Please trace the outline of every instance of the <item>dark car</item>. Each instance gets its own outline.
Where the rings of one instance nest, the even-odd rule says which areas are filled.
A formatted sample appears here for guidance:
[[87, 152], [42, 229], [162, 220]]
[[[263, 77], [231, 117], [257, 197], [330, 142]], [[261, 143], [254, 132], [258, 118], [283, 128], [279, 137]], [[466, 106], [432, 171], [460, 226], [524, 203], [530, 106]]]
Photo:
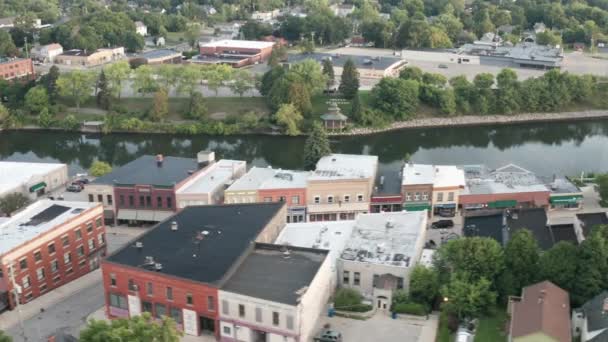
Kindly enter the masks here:
[[447, 228], [451, 228], [454, 226], [454, 222], [451, 220], [440, 220], [431, 224], [431, 228], [436, 229]]
[[82, 191], [82, 187], [81, 185], [72, 183], [73, 184], [68, 185], [66, 190], [69, 192], [80, 192]]
[[72, 184], [78, 184], [82, 186], [84, 186], [84, 185], [89, 183], [89, 180], [86, 178], [81, 178], [83, 179], [78, 179], [72, 182]]
[[314, 338], [314, 342], [343, 342], [341, 333], [338, 332], [333, 330], [324, 330], [319, 336]]

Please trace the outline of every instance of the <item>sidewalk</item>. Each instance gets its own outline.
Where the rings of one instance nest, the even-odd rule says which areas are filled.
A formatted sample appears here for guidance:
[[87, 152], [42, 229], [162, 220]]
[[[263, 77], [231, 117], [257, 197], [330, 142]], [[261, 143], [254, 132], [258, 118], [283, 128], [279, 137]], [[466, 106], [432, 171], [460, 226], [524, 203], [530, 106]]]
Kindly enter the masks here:
[[[39, 313], [43, 309], [50, 307], [62, 301], [85, 288], [92, 286], [102, 281], [101, 270], [97, 269], [60, 287], [49, 292], [37, 298], [26, 304], [20, 305], [21, 315], [21, 319], [25, 321]], [[17, 309], [5, 312], [0, 315], [0, 330], [7, 330], [10, 328], [19, 324], [19, 312]]]
[[436, 338], [436, 334], [438, 329], [438, 322], [439, 320], [438, 313], [433, 313], [429, 315], [429, 318], [426, 322], [422, 327], [421, 333], [418, 342], [435, 342]]

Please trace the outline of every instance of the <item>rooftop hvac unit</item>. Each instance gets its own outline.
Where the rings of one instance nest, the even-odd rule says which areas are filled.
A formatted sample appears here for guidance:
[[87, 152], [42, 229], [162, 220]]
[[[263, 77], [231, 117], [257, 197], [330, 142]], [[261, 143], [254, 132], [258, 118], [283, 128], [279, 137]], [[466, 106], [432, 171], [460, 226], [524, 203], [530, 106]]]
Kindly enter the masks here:
[[162, 268], [163, 268], [161, 263], [155, 263], [154, 266], [154, 268], [157, 272], [162, 270]]
[[172, 221], [171, 224], [171, 230], [173, 231], [177, 231], [178, 229], [178, 223], [176, 221]]

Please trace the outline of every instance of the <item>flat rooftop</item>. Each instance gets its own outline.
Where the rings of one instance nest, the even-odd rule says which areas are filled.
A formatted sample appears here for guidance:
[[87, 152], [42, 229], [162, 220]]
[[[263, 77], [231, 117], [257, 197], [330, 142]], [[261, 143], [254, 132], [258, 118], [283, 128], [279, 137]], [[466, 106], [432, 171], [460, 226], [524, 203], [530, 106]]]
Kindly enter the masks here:
[[280, 170], [274, 170], [277, 172], [271, 177], [266, 179], [261, 185], [259, 189], [263, 190], [280, 189], [306, 188], [308, 178], [312, 172], [303, 171], [299, 171], [285, 170], [278, 169]]
[[510, 164], [495, 170], [490, 170], [482, 165], [469, 165], [463, 167], [466, 180], [466, 186], [462, 194], [486, 194], [509, 193], [534, 192], [549, 192], [549, 188], [533, 173], [514, 164]]
[[222, 290], [289, 305], [297, 305], [300, 299], [312, 282], [326, 258], [328, 251], [324, 250], [295, 247], [284, 248], [283, 246], [266, 244], [256, 244], [255, 248], [222, 286]]
[[489, 215], [470, 216], [464, 217], [463, 233], [465, 237], [485, 237], [494, 239], [504, 246], [507, 241], [506, 230], [504, 229], [503, 212], [497, 212]]
[[373, 195], [378, 196], [401, 196], [402, 184], [402, 179], [401, 174], [389, 169], [383, 168], [379, 168], [378, 172], [376, 176], [374, 188]]
[[591, 233], [594, 227], [600, 225], [608, 225], [608, 216], [606, 212], [599, 212], [595, 213], [586, 213], [576, 214], [577, 219], [581, 222], [581, 226], [584, 238], [587, 238]]
[[556, 242], [555, 238], [552, 231], [548, 225], [548, 219], [544, 208], [532, 208], [528, 209], [512, 209], [506, 214], [510, 237], [519, 230], [524, 229], [530, 230], [537, 241], [539, 247], [543, 250], [550, 249]]
[[517, 44], [514, 46], [496, 46], [498, 47], [482, 44], [465, 44], [456, 51], [461, 54], [467, 54], [481, 56], [496, 57], [500, 57], [523, 61], [528, 61], [536, 64], [539, 62], [554, 64], [559, 64], [563, 59], [563, 52], [561, 48], [556, 48], [549, 46], [540, 45], [533, 43], [526, 42]]
[[551, 190], [551, 194], [575, 194], [582, 193], [581, 189], [567, 179], [559, 177], [561, 178], [555, 178], [554, 180], [547, 182], [547, 187]]
[[408, 185], [431, 184], [436, 188], [455, 187], [465, 187], [465, 174], [463, 169], [452, 165], [438, 165], [418, 164], [406, 163], [403, 169], [402, 185]]
[[186, 194], [209, 193], [215, 190], [220, 186], [228, 183], [234, 176], [236, 171], [240, 169], [245, 168], [246, 162], [237, 160], [227, 160], [223, 159], [209, 166], [207, 170], [202, 171], [200, 174], [189, 180], [176, 192], [179, 194]]
[[378, 162], [378, 156], [362, 155], [340, 154], [331, 154], [331, 155], [323, 157], [316, 163], [316, 169], [309, 178], [309, 180], [325, 180], [348, 179], [361, 179], [374, 177], [376, 173]]
[[274, 177], [276, 170], [269, 168], [263, 168], [254, 166], [244, 175], [240, 178], [235, 181], [226, 191], [237, 191], [256, 190], [267, 180]]
[[66, 168], [66, 164], [54, 163], [40, 163], [20, 162], [0, 161], [0, 194], [13, 190], [16, 187], [29, 182], [32, 177], [37, 176], [42, 176], [62, 168]]
[[351, 59], [355, 65], [357, 69], [367, 69], [384, 70], [398, 63], [405, 63], [406, 61], [398, 57], [379, 56], [349, 55], [325, 53], [313, 53], [303, 54], [288, 54], [288, 63], [297, 63], [307, 59], [311, 59], [321, 63], [325, 60], [330, 59], [334, 67], [338, 67], [342, 68], [348, 59]]
[[148, 59], [153, 59], [169, 57], [176, 57], [180, 56], [181, 58], [181, 53], [178, 52], [173, 50], [167, 49], [160, 49], [156, 50], [153, 50], [142, 53], [137, 57]]
[[[114, 263], [155, 272], [154, 266], [146, 262], [151, 258], [154, 263], [162, 264], [162, 269], [157, 273], [169, 275], [204, 283], [217, 284], [225, 275], [282, 207], [284, 203], [255, 203], [247, 204], [191, 206], [185, 208], [177, 214], [160, 223], [106, 259], [108, 261]], [[143, 243], [142, 249], [135, 246], [135, 241]], [[177, 224], [177, 230], [172, 230], [173, 221]]]
[[95, 50], [89, 51], [77, 49], [72, 49], [70, 50], [65, 50], [59, 55], [72, 56], [78, 56], [85, 57], [90, 56], [98, 51]]
[[287, 224], [277, 238], [274, 244], [329, 250], [329, 257], [332, 261], [332, 265], [338, 259], [345, 247], [352, 234], [355, 224], [355, 220], [346, 220], [344, 221], [312, 222], [294, 223]]
[[196, 159], [179, 157], [165, 156], [161, 166], [157, 165], [156, 156], [148, 155], [144, 155], [120, 167], [115, 168], [112, 172], [96, 179], [91, 183], [98, 184], [116, 185], [114, 184], [133, 185], [138, 184], [171, 187], [182, 181], [199, 169]]
[[47, 199], [42, 199], [30, 205], [26, 208], [13, 216], [0, 222], [0, 255], [1, 255], [22, 244], [34, 239], [43, 234], [53, 229], [64, 222], [80, 215], [83, 211], [101, 205], [98, 203], [63, 201], [54, 201]]
[[200, 44], [200, 47], [215, 47], [232, 48], [255, 49], [261, 49], [268, 48], [274, 46], [274, 42], [259, 41], [243, 40], [232, 40], [226, 39], [224, 40], [213, 41], [206, 43]]
[[377, 264], [405, 267], [410, 267], [418, 261], [412, 259], [416, 257], [416, 247], [420, 239], [425, 239], [427, 216], [426, 211], [404, 212], [390, 212], [358, 215], [353, 232], [341, 256], [342, 260], [349, 260]]

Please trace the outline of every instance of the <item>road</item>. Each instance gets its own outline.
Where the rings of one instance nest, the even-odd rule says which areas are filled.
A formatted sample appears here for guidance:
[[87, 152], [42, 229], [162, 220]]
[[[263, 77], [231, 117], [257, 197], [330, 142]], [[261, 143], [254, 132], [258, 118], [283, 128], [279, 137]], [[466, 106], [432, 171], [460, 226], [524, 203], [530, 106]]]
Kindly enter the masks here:
[[[57, 295], [64, 287], [69, 286], [76, 289], [65, 298], [47, 307], [40, 307], [36, 314], [24, 320], [25, 339], [23, 338], [20, 325], [16, 324], [5, 331], [12, 337], [14, 342], [31, 341], [45, 341], [48, 336], [59, 330], [63, 330], [78, 337], [80, 329], [89, 315], [104, 305], [104, 294], [101, 273], [99, 269], [86, 276], [86, 281], [82, 278], [77, 279], [70, 283], [50, 292], [48, 296]], [[144, 232], [143, 228], [107, 227], [108, 252], [112, 252], [121, 247], [136, 236]], [[16, 310], [0, 314], [0, 321], [4, 315], [17, 315]], [[36, 305], [36, 299], [28, 304]]]

